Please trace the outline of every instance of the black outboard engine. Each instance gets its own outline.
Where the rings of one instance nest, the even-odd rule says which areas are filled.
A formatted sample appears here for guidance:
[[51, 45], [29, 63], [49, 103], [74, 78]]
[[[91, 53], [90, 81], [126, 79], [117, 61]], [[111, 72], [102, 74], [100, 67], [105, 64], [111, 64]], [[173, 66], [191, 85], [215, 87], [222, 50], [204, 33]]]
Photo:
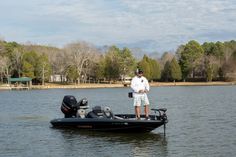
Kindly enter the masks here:
[[65, 118], [70, 118], [76, 116], [77, 110], [78, 110], [78, 106], [77, 101], [75, 97], [70, 95], [65, 95], [67, 96], [64, 96], [61, 107], [61, 111], [65, 114]]

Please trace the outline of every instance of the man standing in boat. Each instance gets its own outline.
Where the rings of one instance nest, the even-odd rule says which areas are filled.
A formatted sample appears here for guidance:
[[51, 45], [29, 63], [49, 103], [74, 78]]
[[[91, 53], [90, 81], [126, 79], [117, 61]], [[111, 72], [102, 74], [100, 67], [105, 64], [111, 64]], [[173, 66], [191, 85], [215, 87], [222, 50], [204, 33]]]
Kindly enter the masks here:
[[132, 78], [131, 85], [131, 87], [133, 91], [134, 104], [136, 117], [138, 119], [140, 119], [141, 109], [141, 105], [144, 105], [144, 109], [146, 118], [148, 121], [149, 117], [149, 101], [147, 96], [147, 92], [149, 92], [150, 88], [148, 81], [143, 75], [143, 71], [141, 69], [137, 69], [136, 74], [136, 76]]

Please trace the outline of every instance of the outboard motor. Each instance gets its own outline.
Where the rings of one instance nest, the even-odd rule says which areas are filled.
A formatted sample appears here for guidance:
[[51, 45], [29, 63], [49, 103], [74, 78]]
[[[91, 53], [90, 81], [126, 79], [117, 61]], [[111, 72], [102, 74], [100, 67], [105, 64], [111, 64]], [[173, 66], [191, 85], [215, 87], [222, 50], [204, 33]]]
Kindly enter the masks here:
[[61, 111], [65, 114], [65, 118], [70, 118], [74, 116], [76, 116], [76, 115], [78, 108], [77, 101], [75, 97], [70, 95], [65, 95], [67, 96], [64, 96], [61, 107]]

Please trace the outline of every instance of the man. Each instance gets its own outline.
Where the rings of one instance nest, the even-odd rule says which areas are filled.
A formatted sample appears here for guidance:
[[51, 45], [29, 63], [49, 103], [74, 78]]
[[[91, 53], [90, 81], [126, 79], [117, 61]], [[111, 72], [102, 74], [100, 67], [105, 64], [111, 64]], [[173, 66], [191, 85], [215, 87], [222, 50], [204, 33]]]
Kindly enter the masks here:
[[136, 117], [138, 119], [140, 119], [141, 110], [141, 106], [143, 103], [144, 107], [145, 114], [147, 121], [149, 118], [149, 101], [147, 95], [148, 90], [149, 92], [150, 87], [148, 81], [143, 75], [143, 71], [139, 69], [137, 69], [136, 74], [136, 76], [132, 79], [131, 83], [131, 87], [133, 91], [134, 104]]

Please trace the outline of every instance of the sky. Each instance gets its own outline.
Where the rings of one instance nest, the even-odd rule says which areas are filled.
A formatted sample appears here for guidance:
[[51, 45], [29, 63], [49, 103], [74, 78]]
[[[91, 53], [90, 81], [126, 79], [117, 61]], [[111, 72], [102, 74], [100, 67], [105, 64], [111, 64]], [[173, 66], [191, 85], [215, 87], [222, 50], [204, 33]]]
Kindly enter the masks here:
[[62, 47], [72, 42], [83, 41], [89, 42], [97, 46], [110, 45], [122, 45], [142, 48], [146, 51], [155, 51], [160, 52], [176, 50], [179, 45], [184, 44], [191, 40], [196, 40], [200, 43], [209, 42], [236, 40], [236, 0], [0, 0], [0, 39], [8, 41], [15, 41], [21, 43], [29, 43]]

